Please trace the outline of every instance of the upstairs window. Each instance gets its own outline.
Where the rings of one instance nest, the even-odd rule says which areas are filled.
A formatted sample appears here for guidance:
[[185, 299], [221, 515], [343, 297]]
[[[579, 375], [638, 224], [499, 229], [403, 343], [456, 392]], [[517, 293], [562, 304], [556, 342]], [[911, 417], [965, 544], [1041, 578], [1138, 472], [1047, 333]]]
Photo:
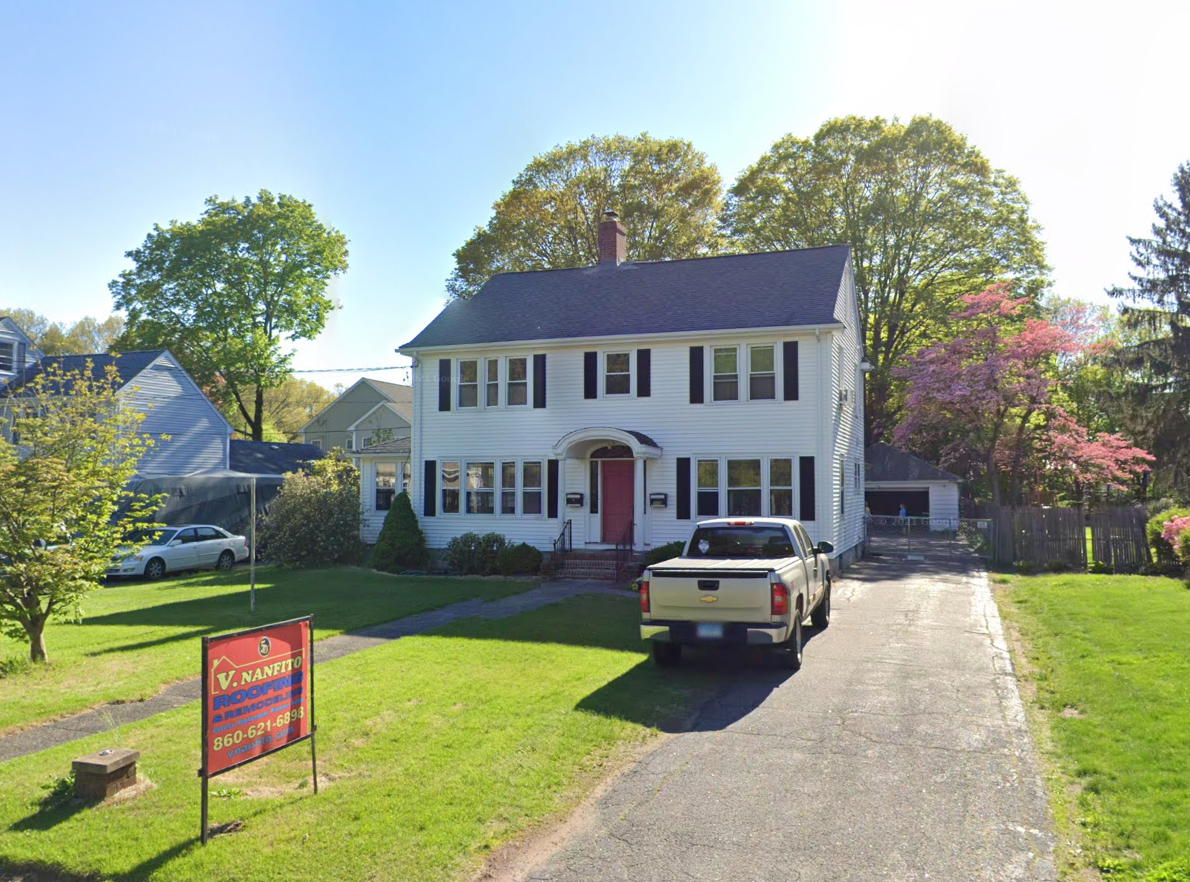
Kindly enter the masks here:
[[749, 347], [749, 400], [776, 400], [775, 347], [771, 345]]
[[718, 347], [713, 349], [713, 378], [712, 401], [731, 401], [738, 400], [738, 349], [734, 347]]
[[499, 358], [488, 358], [486, 361], [486, 406], [490, 408], [499, 406]]
[[630, 352], [625, 352], [605, 354], [605, 395], [627, 395], [631, 393]]
[[396, 478], [396, 463], [376, 463], [376, 470], [375, 511], [390, 511], [395, 492]]
[[494, 502], [495, 490], [495, 464], [491, 462], [480, 462], [467, 464], [467, 487], [466, 496], [467, 514], [493, 514], [495, 510]]
[[459, 363], [458, 408], [474, 408], [478, 406], [478, 362], [474, 360], [461, 360]]
[[527, 357], [508, 358], [507, 365], [507, 393], [506, 398], [508, 406], [522, 406], [528, 404], [528, 361]]
[[15, 344], [11, 342], [0, 343], [0, 371], [7, 372], [13, 372], [15, 368]]

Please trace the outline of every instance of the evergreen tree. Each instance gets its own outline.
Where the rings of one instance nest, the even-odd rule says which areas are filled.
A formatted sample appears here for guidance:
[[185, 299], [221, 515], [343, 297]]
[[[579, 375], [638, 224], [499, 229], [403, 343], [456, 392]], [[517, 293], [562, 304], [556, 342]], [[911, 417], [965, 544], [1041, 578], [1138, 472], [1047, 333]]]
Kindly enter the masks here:
[[1152, 225], [1152, 238], [1129, 238], [1136, 271], [1129, 274], [1134, 286], [1108, 288], [1109, 295], [1121, 299], [1121, 322], [1126, 332], [1126, 342], [1117, 348], [1112, 363], [1125, 372], [1125, 390], [1133, 410], [1130, 428], [1134, 437], [1156, 455], [1161, 482], [1182, 490], [1190, 486], [1190, 447], [1185, 440], [1190, 434], [1190, 162], [1181, 165], [1173, 177], [1174, 198], [1158, 197], [1153, 204], [1158, 220]]
[[408, 493], [402, 492], [396, 496], [386, 517], [376, 545], [373, 549], [369, 561], [370, 568], [390, 572], [400, 572], [407, 569], [419, 569], [426, 565], [428, 557], [424, 535], [414, 513]]

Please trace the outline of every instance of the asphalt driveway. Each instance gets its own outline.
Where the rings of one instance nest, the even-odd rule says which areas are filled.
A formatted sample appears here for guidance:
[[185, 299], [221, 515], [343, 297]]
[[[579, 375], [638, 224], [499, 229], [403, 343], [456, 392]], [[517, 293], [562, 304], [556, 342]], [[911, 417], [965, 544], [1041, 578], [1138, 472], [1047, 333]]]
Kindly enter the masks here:
[[[1051, 880], [1056, 878], [1046, 802], [996, 609], [982, 571], [962, 561], [912, 562], [862, 562], [836, 584], [833, 624], [808, 640], [803, 669], [793, 676], [754, 663], [742, 665], [719, 697], [703, 710], [693, 729], [667, 740], [605, 790], [555, 852], [516, 875], [537, 882], [565, 880], [946, 880]], [[725, 664], [710, 655], [693, 660], [693, 664]]]

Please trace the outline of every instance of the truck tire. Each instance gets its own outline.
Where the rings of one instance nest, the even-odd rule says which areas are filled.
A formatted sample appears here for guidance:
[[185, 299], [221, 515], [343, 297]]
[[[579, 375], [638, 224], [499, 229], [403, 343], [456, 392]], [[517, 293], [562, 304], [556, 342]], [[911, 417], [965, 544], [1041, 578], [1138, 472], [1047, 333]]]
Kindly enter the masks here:
[[802, 664], [803, 655], [802, 644], [802, 610], [800, 606], [795, 610], [793, 622], [793, 630], [790, 637], [779, 651], [778, 656], [783, 667], [787, 670], [794, 672], [798, 671]]
[[682, 649], [681, 645], [667, 642], [654, 641], [651, 646], [651, 652], [654, 663], [659, 667], [669, 667], [677, 665], [680, 661]]
[[831, 614], [831, 598], [832, 580], [829, 574], [827, 574], [825, 584], [824, 593], [822, 599], [812, 613], [811, 618], [813, 626], [817, 629], [824, 629], [830, 624]]

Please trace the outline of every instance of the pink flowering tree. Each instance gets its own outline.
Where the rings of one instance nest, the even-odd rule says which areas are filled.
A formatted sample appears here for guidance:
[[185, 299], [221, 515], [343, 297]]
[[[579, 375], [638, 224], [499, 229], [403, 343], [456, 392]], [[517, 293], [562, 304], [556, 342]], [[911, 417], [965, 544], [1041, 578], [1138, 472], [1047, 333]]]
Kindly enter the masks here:
[[1103, 483], [1119, 486], [1137, 476], [1151, 457], [1114, 434], [1093, 436], [1053, 400], [1059, 363], [1074, 361], [1087, 345], [1078, 329], [1023, 315], [1028, 298], [1013, 298], [1006, 284], [995, 284], [977, 294], [962, 296], [963, 308], [950, 315], [954, 338], [923, 348], [901, 372], [907, 386], [904, 417], [893, 434], [896, 444], [932, 453], [944, 467], [956, 468], [971, 478], [984, 478], [994, 502], [1001, 502], [1003, 477], [1010, 479], [1013, 498], [1018, 495], [1022, 476], [1058, 481], [1080, 493], [1085, 486]]

